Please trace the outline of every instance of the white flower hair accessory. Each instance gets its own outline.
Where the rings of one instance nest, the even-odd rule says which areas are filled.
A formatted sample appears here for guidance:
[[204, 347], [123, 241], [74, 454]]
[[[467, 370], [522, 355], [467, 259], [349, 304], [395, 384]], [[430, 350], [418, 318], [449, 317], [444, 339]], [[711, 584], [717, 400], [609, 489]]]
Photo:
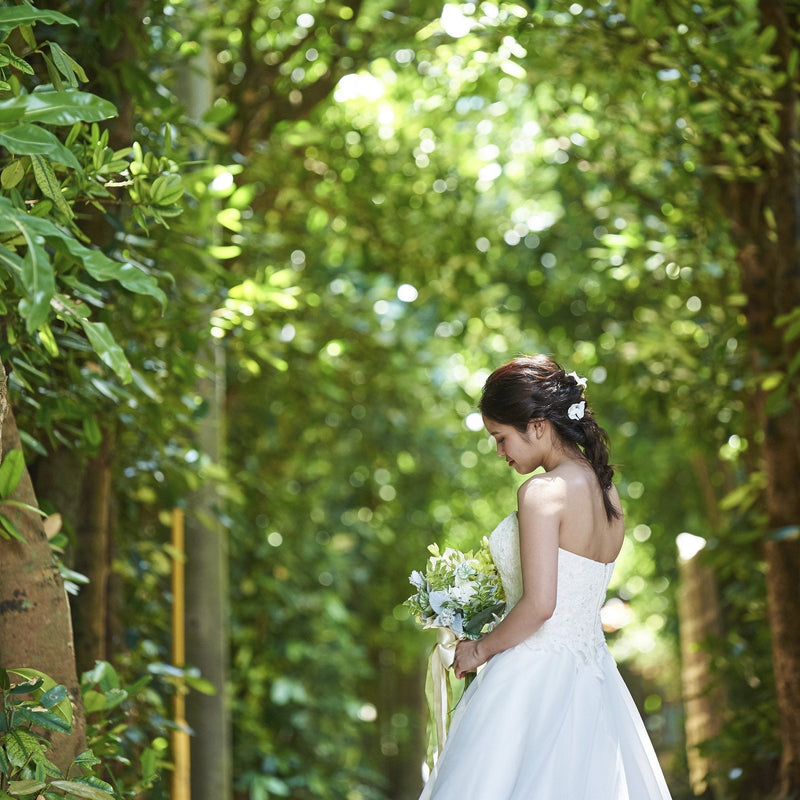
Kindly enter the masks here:
[[586, 388], [588, 382], [587, 378], [579, 376], [576, 372], [567, 373], [567, 377], [572, 377], [575, 381], [582, 389]]
[[568, 409], [567, 413], [569, 418], [573, 420], [579, 420], [584, 417], [586, 402], [581, 400], [580, 402], [572, 404]]

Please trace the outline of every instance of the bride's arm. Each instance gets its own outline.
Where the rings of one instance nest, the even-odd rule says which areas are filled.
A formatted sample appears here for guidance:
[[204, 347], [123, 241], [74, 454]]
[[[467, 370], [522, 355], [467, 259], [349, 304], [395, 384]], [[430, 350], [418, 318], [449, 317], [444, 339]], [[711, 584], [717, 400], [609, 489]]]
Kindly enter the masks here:
[[560, 520], [566, 504], [564, 480], [543, 474], [533, 477], [520, 486], [518, 493], [518, 515], [523, 591], [521, 599], [500, 623], [489, 633], [477, 640], [460, 642], [457, 647], [454, 662], [455, 676], [461, 678], [466, 673], [474, 671], [492, 656], [518, 644], [540, 628], [555, 611]]

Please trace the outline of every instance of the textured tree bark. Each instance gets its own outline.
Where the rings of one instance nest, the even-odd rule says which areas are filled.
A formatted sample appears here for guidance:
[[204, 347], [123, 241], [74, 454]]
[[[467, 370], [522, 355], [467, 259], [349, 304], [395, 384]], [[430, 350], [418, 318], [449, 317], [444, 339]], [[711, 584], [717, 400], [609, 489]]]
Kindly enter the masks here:
[[[737, 244], [742, 286], [748, 300], [746, 311], [753, 363], [753, 375], [757, 378], [777, 371], [786, 374], [800, 348], [798, 340], [785, 341], [776, 319], [800, 306], [800, 164], [796, 148], [798, 95], [795, 76], [776, 91], [778, 126], [777, 137], [784, 151], [762, 159], [763, 176], [760, 182], [733, 184], [729, 211]], [[767, 564], [768, 619], [771, 633], [782, 748], [780, 779], [781, 798], [800, 794], [800, 584], [800, 541], [781, 538], [778, 531], [800, 524], [800, 424], [800, 402], [796, 385], [790, 385], [779, 401], [760, 385], [752, 398], [751, 413], [760, 420], [764, 438], [758, 450], [767, 481], [765, 499], [767, 530], [764, 550]], [[797, 28], [798, 14], [796, 4], [774, 0], [759, 1], [763, 28], [774, 27], [777, 33], [773, 51], [780, 69], [787, 70], [793, 46], [791, 32]]]
[[76, 659], [79, 671], [89, 670], [97, 660], [108, 660], [111, 656], [107, 638], [109, 602], [108, 591], [111, 554], [111, 530], [110, 519], [113, 452], [113, 442], [110, 434], [106, 430], [97, 455], [90, 460], [84, 474], [81, 495], [80, 516], [76, 524], [78, 535], [75, 563], [75, 570], [89, 577], [89, 582], [72, 601], [75, 632]]
[[[69, 605], [62, 579], [53, 558], [41, 518], [32, 513], [8, 507], [2, 510], [15, 524], [27, 543], [0, 539], [0, 664], [8, 668], [19, 667], [33, 668], [45, 673], [66, 687], [69, 692], [73, 709], [73, 731], [72, 735], [52, 734], [52, 749], [49, 754], [50, 759], [64, 770], [76, 756], [86, 749], [85, 732], [85, 719], [76, 669]], [[12, 409], [7, 403], [6, 374], [0, 363], [0, 459], [13, 449], [23, 450]], [[37, 502], [29, 474], [26, 468], [13, 498], [35, 506]]]
[[800, 628], [800, 542], [767, 542], [767, 583], [770, 627], [773, 643], [773, 655], [776, 686], [780, 712], [780, 728], [782, 745], [780, 785], [781, 797], [796, 797], [800, 784], [800, 723], [798, 711], [800, 707], [800, 644], [797, 639]]
[[779, 539], [780, 531], [800, 523], [800, 485], [796, 477], [800, 474], [800, 429], [797, 423], [800, 407], [795, 396], [789, 412], [767, 416], [763, 449], [764, 466], [767, 477], [766, 506], [768, 518], [768, 537], [765, 543], [768, 612], [779, 713], [781, 741], [780, 797], [796, 797], [800, 791], [800, 646], [800, 541]]
[[[800, 541], [780, 538], [779, 531], [800, 523], [800, 485], [797, 480], [800, 469], [800, 406], [795, 389], [788, 389], [786, 399], [770, 410], [766, 391], [758, 388], [749, 405], [751, 414], [760, 420], [763, 440], [759, 447], [760, 464], [766, 475], [765, 510], [768, 519], [764, 550], [767, 566], [768, 620], [771, 632], [782, 747], [780, 782], [782, 797], [789, 797], [800, 792], [800, 703]], [[790, 268], [780, 248], [763, 239], [757, 248], [744, 248], [740, 253], [743, 283], [748, 297], [747, 315], [753, 351], [753, 374], [757, 377], [778, 370], [786, 370], [797, 349], [782, 341], [781, 331], [774, 325], [775, 318], [800, 302], [800, 278], [796, 267]], [[782, 205], [774, 201], [773, 209]]]
[[714, 796], [725, 797], [724, 786], [720, 777], [710, 778], [716, 767], [711, 757], [702, 753], [699, 747], [720, 733], [724, 725], [723, 711], [726, 706], [724, 692], [721, 686], [713, 687], [713, 678], [710, 671], [711, 655], [701, 644], [710, 636], [721, 636], [722, 625], [715, 574], [712, 570], [700, 563], [700, 555], [696, 556], [680, 563], [680, 585], [678, 604], [680, 622], [681, 676], [685, 715], [685, 726], [690, 785], [695, 795], [702, 796], [710, 783], [716, 791]]

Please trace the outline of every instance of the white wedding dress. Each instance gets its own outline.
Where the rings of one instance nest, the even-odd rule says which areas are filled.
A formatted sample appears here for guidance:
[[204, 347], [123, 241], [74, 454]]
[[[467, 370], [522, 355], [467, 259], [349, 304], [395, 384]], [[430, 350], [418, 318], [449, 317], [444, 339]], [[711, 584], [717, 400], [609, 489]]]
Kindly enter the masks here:
[[[641, 717], [605, 643], [600, 617], [613, 567], [561, 549], [558, 558], [557, 603], [553, 616], [524, 642], [492, 657], [468, 688], [454, 711], [446, 743], [419, 800], [669, 800], [670, 794]], [[517, 517], [515, 512], [503, 520], [490, 536], [490, 548], [504, 587], [509, 609], [521, 598], [522, 586]]]

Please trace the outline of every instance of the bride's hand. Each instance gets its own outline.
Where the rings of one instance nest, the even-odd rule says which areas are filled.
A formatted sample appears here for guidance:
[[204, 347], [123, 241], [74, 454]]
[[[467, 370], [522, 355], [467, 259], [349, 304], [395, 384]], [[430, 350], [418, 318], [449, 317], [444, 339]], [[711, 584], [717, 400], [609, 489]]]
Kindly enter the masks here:
[[453, 664], [454, 673], [457, 679], [461, 679], [468, 673], [475, 672], [480, 665], [484, 663], [484, 659], [481, 658], [478, 650], [479, 640], [472, 641], [460, 641], [456, 646]]

